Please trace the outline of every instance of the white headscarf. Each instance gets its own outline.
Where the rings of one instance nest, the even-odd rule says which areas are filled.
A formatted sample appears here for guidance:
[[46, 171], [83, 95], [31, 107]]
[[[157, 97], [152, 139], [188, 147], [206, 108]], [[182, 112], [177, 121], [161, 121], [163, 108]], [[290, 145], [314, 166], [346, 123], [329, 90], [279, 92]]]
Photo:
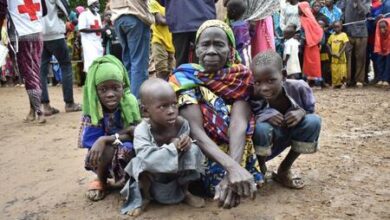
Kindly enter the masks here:
[[94, 3], [99, 1], [97, 0], [88, 0], [87, 4], [89, 5], [87, 6], [90, 6]]

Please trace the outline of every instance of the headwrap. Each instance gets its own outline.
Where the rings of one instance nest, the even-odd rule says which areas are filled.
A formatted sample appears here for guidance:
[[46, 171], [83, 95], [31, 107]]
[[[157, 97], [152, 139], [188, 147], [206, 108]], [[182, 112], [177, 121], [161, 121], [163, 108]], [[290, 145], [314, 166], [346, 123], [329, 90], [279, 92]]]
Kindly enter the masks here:
[[234, 34], [232, 30], [225, 22], [218, 20], [207, 20], [200, 26], [196, 34], [196, 44], [198, 41], [200, 36], [203, 32], [205, 30], [208, 28], [212, 27], [216, 27], [221, 29], [225, 32], [229, 42], [230, 46], [230, 58], [229, 56], [226, 66], [230, 67], [235, 63], [240, 63], [241, 61], [239, 54], [236, 50], [235, 39]]
[[301, 24], [303, 28], [305, 33], [306, 43], [309, 47], [317, 45], [322, 41], [323, 35], [323, 30], [316, 20], [311, 10], [310, 6], [308, 2], [301, 2], [297, 5], [302, 12], [304, 14], [300, 16]]
[[77, 6], [75, 9], [75, 11], [79, 14], [80, 14], [85, 11], [85, 8], [82, 6]]
[[268, 17], [269, 16], [273, 15], [273, 13], [279, 10], [280, 10], [280, 1], [278, 0], [265, 0], [261, 1], [257, 0], [246, 0], [247, 5], [247, 9], [243, 17], [248, 21], [256, 21], [264, 19]]
[[141, 120], [139, 106], [136, 98], [130, 92], [130, 82], [125, 68], [121, 62], [115, 57], [111, 55], [107, 55], [102, 57], [95, 59], [88, 71], [87, 76], [83, 90], [83, 114], [90, 116], [92, 125], [98, 125], [99, 121], [103, 118], [103, 110], [97, 94], [97, 85], [108, 80], [113, 80], [121, 82], [124, 84], [123, 89], [123, 95], [119, 105], [121, 116], [125, 126], [127, 126], [135, 122], [137, 122]]
[[[376, 26], [375, 42], [374, 47], [374, 52], [379, 54], [383, 56], [389, 55], [390, 53], [390, 18], [384, 18], [379, 20]], [[383, 22], [384, 20], [387, 25], [387, 32], [385, 35], [385, 37], [380, 31], [379, 22]]]
[[98, 0], [88, 0], [87, 3], [88, 6], [90, 6], [94, 3], [99, 1]]

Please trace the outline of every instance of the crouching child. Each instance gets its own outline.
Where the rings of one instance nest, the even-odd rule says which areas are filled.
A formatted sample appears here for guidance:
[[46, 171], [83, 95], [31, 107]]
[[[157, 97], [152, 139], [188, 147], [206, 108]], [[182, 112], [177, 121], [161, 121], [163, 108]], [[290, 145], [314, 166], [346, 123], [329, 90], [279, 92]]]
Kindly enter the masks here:
[[257, 118], [255, 132], [253, 138], [257, 156], [259, 160], [261, 171], [265, 174], [267, 171], [266, 161], [270, 160], [284, 151], [287, 147], [291, 146], [290, 151], [281, 163], [277, 171], [272, 174], [273, 179], [286, 187], [296, 189], [300, 189], [304, 187], [304, 183], [301, 177], [293, 176], [291, 170], [292, 165], [301, 154], [308, 154], [315, 153], [318, 148], [318, 139], [320, 134], [321, 124], [321, 119], [318, 115], [314, 114], [315, 106], [315, 100], [311, 89], [306, 82], [300, 80], [286, 79], [286, 75], [282, 73], [283, 62], [280, 56], [275, 52], [271, 51], [267, 51], [256, 56], [253, 60], [251, 67], [254, 78], [254, 88], [251, 103], [252, 109]]
[[113, 178], [117, 186], [123, 186], [125, 182], [125, 175], [124, 168], [134, 155], [132, 142], [135, 125], [141, 120], [139, 108], [137, 100], [130, 92], [130, 82], [126, 70], [120, 61], [112, 55], [107, 55], [95, 60], [89, 69], [83, 91], [83, 115], [79, 138], [79, 146], [88, 149], [88, 151], [85, 162], [85, 168], [94, 172], [97, 174], [97, 179], [91, 182], [86, 193], [87, 198], [93, 201], [102, 200], [105, 196], [109, 187], [114, 185], [107, 182], [108, 178]]
[[127, 199], [121, 213], [133, 216], [138, 216], [143, 212], [150, 201], [153, 200], [163, 204], [176, 204], [182, 202], [194, 207], [203, 207], [205, 203], [203, 199], [192, 195], [188, 190], [189, 183], [200, 178], [200, 173], [203, 172], [203, 166], [204, 156], [198, 147], [189, 136], [190, 132], [189, 123], [183, 118], [178, 115], [178, 108], [176, 94], [167, 81], [158, 78], [145, 81], [141, 87], [140, 91], [141, 105], [141, 110], [145, 118], [136, 128], [134, 134], [134, 147], [136, 155], [131, 161], [125, 169], [127, 173], [131, 178], [126, 184], [121, 193]]

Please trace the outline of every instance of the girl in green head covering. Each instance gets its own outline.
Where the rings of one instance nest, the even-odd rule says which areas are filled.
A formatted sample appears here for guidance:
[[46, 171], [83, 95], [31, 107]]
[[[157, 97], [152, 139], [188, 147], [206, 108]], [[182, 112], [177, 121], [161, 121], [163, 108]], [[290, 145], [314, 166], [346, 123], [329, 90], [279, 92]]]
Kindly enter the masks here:
[[83, 91], [83, 110], [82, 125], [79, 137], [79, 146], [88, 149], [88, 153], [85, 162], [85, 169], [94, 171], [97, 175], [97, 179], [92, 182], [88, 189], [87, 196], [90, 200], [95, 201], [103, 199], [105, 195], [105, 190], [107, 186], [107, 178], [114, 178], [115, 182], [124, 183], [124, 179], [125, 175], [124, 168], [134, 155], [132, 140], [135, 126], [141, 119], [137, 100], [130, 92], [130, 82], [126, 70], [120, 61], [112, 55], [107, 55], [95, 60], [89, 69]]

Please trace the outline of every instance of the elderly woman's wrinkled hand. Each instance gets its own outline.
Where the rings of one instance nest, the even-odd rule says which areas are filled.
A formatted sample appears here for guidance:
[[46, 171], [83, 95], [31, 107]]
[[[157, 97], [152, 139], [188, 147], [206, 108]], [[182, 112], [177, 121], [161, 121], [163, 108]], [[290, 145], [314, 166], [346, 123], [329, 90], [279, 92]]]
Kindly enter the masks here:
[[219, 206], [225, 208], [230, 208], [238, 206], [240, 202], [241, 197], [246, 198], [248, 197], [254, 200], [257, 189], [252, 175], [242, 167], [239, 167], [234, 169], [225, 175], [224, 179], [215, 187], [215, 193], [214, 200], [218, 200]]

